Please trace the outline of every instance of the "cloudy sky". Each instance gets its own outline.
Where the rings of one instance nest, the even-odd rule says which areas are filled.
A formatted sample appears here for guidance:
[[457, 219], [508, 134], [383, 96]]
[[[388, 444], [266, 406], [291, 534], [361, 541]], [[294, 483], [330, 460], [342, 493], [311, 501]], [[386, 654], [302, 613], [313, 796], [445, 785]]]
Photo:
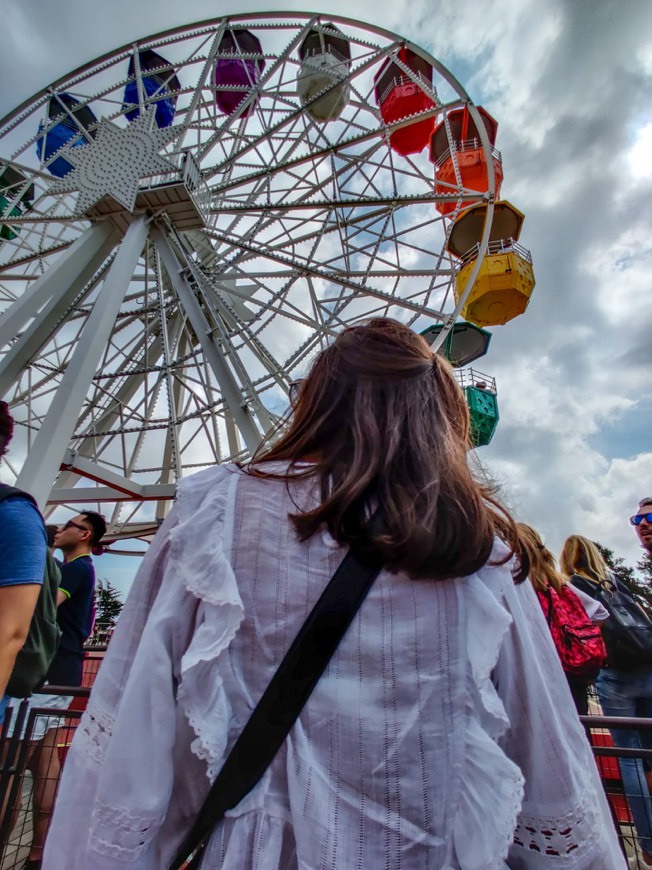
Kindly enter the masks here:
[[[567, 533], [582, 533], [605, 544], [634, 564], [641, 554], [627, 519], [639, 498], [652, 494], [652, 66], [652, 3], [646, 0], [496, 0], [357, 0], [354, 15], [406, 36], [430, 51], [461, 80], [475, 102], [484, 105], [500, 122], [498, 143], [506, 170], [503, 194], [527, 215], [521, 240], [533, 253], [537, 286], [527, 314], [494, 331], [490, 353], [480, 367], [497, 377], [501, 420], [492, 444], [482, 450], [481, 459], [502, 486], [503, 497], [520, 519], [538, 526], [552, 550], [558, 550]], [[5, 33], [11, 34], [0, 54], [0, 115], [66, 72], [116, 47], [167, 28], [236, 11], [305, 10], [306, 2], [240, 0], [237, 4], [191, 0], [173, 4], [152, 0], [57, 0], [4, 0], [1, 5]], [[107, 558], [98, 564], [99, 574], [126, 586], [133, 566]], [[351, 0], [321, 0], [317, 11], [351, 15]]]

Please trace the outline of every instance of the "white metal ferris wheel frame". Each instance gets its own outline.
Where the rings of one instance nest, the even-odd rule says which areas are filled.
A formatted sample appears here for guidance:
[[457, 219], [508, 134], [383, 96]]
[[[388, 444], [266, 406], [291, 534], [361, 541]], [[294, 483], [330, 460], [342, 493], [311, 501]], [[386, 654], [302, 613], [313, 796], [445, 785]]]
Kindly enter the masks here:
[[[424, 50], [383, 29], [337, 16], [278, 13], [249, 13], [177, 28], [111, 52], [54, 83], [0, 121], [0, 146], [45, 107], [51, 95], [93, 79], [132, 56], [135, 60], [141, 112], [148, 105], [138, 64], [139, 51], [205, 37], [210, 44], [198, 80], [188, 91], [189, 100], [171, 157], [179, 162], [179, 173], [140, 186], [147, 203], [131, 215], [120, 209], [90, 224], [71, 210], [71, 197], [63, 196], [38, 212], [38, 202], [47, 204], [51, 178], [19, 159], [36, 142], [37, 132], [14, 153], [11, 164], [42, 190], [32, 211], [10, 219], [11, 226], [28, 234], [32, 248], [19, 236], [16, 257], [0, 260], [0, 281], [16, 280], [24, 292], [5, 295], [0, 321], [0, 393], [26, 412], [19, 421], [30, 433], [29, 452], [18, 474], [18, 485], [32, 492], [43, 505], [113, 503], [112, 537], [147, 535], [165, 513], [177, 479], [192, 465], [183, 462], [181, 393], [190, 389], [178, 376], [186, 352], [202, 375], [206, 401], [200, 415], [205, 431], [211, 415], [222, 415], [222, 433], [215, 428], [214, 444], [226, 440], [228, 447], [196, 465], [250, 454], [278, 417], [261, 399], [261, 391], [289, 387], [290, 373], [342, 326], [371, 314], [403, 312], [411, 323], [421, 316], [444, 323], [437, 346], [445, 339], [472, 288], [489, 242], [495, 187], [491, 144], [479, 114], [457, 79]], [[387, 126], [362, 90], [353, 120], [343, 122], [355, 133], [334, 143], [311, 121], [306, 128], [322, 145], [300, 150], [306, 141], [296, 134], [282, 165], [252, 165], [248, 174], [235, 171], [265, 144], [273, 156], [278, 132], [304, 121], [305, 107], [294, 101], [275, 125], [247, 142], [241, 114], [286, 65], [311, 27], [324, 27], [324, 21], [355, 30], [354, 45], [364, 45], [360, 31], [388, 40], [365, 60], [369, 71], [387, 56], [435, 100], [435, 107]], [[263, 75], [259, 86], [231, 116], [222, 118], [201, 142], [201, 114], [192, 156], [201, 169], [200, 183], [210, 188], [204, 204], [213, 225], [185, 234], [146, 198], [159, 180], [182, 182], [181, 144], [200, 112], [222, 32], [228, 26], [249, 25], [272, 32], [282, 23], [293, 36]], [[394, 212], [447, 199], [460, 202], [474, 196], [488, 206], [477, 262], [457, 303], [449, 311], [426, 304], [434, 289], [400, 296], [372, 284], [369, 277], [396, 281], [425, 274], [454, 281], [454, 266], [444, 267], [441, 253], [436, 269], [408, 268], [400, 262], [401, 245], [411, 253], [394, 221]], [[398, 167], [387, 146], [387, 133], [458, 106], [467, 106], [484, 148], [489, 179], [488, 193], [465, 192], [454, 160], [458, 191], [436, 196], [433, 183], [421, 194], [401, 193], [400, 182], [424, 181], [415, 158]], [[290, 254], [271, 242], [263, 249], [264, 258], [277, 269], [264, 274], [243, 270], [239, 276], [260, 285], [301, 273], [306, 282], [305, 300], [314, 310], [306, 314], [282, 289], [254, 302], [251, 288], [241, 289], [219, 259], [224, 246], [236, 249], [242, 262], [255, 263], [261, 254], [260, 237], [297, 214], [306, 215], [306, 228], [323, 213], [321, 231], [292, 237]], [[373, 231], [377, 250], [388, 241], [396, 246], [396, 263], [373, 252], [367, 270], [350, 268], [355, 258], [342, 242], [345, 270], [320, 257], [319, 247], [326, 235], [344, 237], [350, 226], [370, 234], [375, 214], [383, 216], [390, 232]], [[262, 323], [269, 314], [313, 330], [310, 337], [281, 362], [260, 338], [264, 330], [242, 320], [244, 310]], [[458, 98], [445, 104], [395, 54], [402, 44], [426, 60]], [[166, 429], [166, 439], [152, 483], [132, 472], [145, 434], [156, 425]], [[127, 425], [117, 425], [127, 408], [143, 425], [125, 462], [101, 461], [106, 444], [130, 436]], [[391, 189], [367, 182], [375, 195], [341, 192], [360, 165], [379, 175], [388, 165]], [[282, 171], [295, 178], [300, 195], [273, 202], [270, 176], [280, 177]], [[113, 369], [107, 356], [115, 331], [135, 329], [133, 342]], [[349, 163], [320, 182], [306, 182], [312, 169], [317, 177], [320, 161], [345, 155]], [[154, 518], [121, 517], [121, 502], [156, 502]], [[236, 144], [235, 159], [226, 152], [221, 164], [201, 164], [228, 134]], [[339, 288], [331, 300], [316, 293], [316, 280]], [[169, 418], [158, 422], [152, 415], [166, 392]], [[269, 374], [263, 385], [248, 369], [247, 358]], [[43, 348], [47, 349], [55, 395], [46, 399], [48, 373]], [[52, 225], [64, 227], [58, 237], [33, 245], [40, 232], [43, 241]], [[257, 183], [246, 201], [239, 201], [232, 191]], [[257, 217], [246, 234], [233, 235], [253, 212]], [[362, 113], [376, 116], [377, 126], [365, 128]], [[117, 78], [104, 94], [118, 92], [125, 80]], [[82, 327], [60, 340], [56, 339], [78, 320]], [[362, 307], [347, 314], [361, 300], [372, 300], [376, 308]], [[373, 163], [381, 139], [389, 152]], [[156, 292], [148, 297], [148, 276], [155, 274]], [[362, 63], [350, 72], [349, 81], [361, 78]], [[91, 107], [106, 97], [96, 93], [87, 97]], [[146, 315], [137, 304], [142, 298], [154, 312]], [[151, 390], [146, 381], [155, 370], [159, 379]], [[232, 225], [220, 228], [218, 221], [232, 214]], [[65, 237], [65, 228], [74, 227], [78, 238]], [[116, 389], [104, 388], [102, 379], [119, 383]], [[133, 286], [136, 278], [147, 287], [144, 294]], [[360, 161], [352, 151], [369, 146]], [[299, 255], [302, 244], [313, 244], [306, 255]], [[198, 191], [189, 200], [200, 210]], [[268, 202], [259, 199], [268, 182]], [[79, 486], [82, 479], [94, 481], [96, 486]]]

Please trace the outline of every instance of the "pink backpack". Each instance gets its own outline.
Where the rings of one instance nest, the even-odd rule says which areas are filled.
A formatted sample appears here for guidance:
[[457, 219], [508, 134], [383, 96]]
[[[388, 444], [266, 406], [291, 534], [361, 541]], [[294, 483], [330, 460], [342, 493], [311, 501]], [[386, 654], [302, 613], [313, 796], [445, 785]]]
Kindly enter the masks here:
[[559, 593], [550, 586], [543, 592], [538, 591], [537, 595], [550, 629], [553, 640], [565, 672], [573, 676], [580, 676], [590, 680], [594, 679], [606, 662], [606, 649], [600, 628], [589, 619], [579, 598], [566, 583]]

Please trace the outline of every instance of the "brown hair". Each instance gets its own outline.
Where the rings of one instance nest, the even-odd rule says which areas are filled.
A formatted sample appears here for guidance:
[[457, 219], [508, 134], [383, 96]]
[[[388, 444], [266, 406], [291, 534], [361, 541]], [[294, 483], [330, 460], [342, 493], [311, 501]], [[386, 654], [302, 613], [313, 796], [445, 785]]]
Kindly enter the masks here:
[[585, 537], [578, 535], [573, 535], [568, 537], [564, 543], [560, 556], [560, 562], [562, 570], [568, 577], [577, 574], [598, 582], [602, 583], [608, 580], [608, 568], [596, 545]]
[[97, 512], [90, 510], [83, 510], [79, 512], [91, 526], [91, 534], [90, 543], [93, 545], [98, 545], [104, 535], [105, 535], [107, 527], [106, 521], [103, 515]]
[[539, 534], [533, 527], [520, 522], [516, 524], [520, 540], [529, 560], [529, 578], [536, 591], [543, 591], [550, 586], [558, 593], [566, 581], [558, 570], [554, 554], [546, 548]]
[[[290, 515], [301, 541], [311, 537], [323, 523], [342, 546], [355, 542], [361, 550], [376, 555], [390, 571], [406, 571], [411, 578], [444, 579], [469, 575], [484, 565], [490, 557], [495, 534], [499, 534], [511, 549], [501, 564], [507, 561], [519, 544], [512, 517], [498, 504], [488, 486], [475, 481], [468, 466], [469, 414], [465, 399], [446, 360], [431, 352], [424, 339], [395, 320], [380, 318], [344, 330], [316, 359], [299, 392], [285, 431], [273, 446], [263, 444], [246, 469], [250, 474], [287, 480], [314, 476], [320, 483], [321, 502], [316, 508]], [[385, 529], [380, 533], [372, 532], [369, 520], [375, 506], [380, 506]], [[266, 472], [260, 465], [270, 461], [287, 461], [290, 465], [285, 473]], [[520, 569], [517, 580], [525, 577], [528, 564]], [[312, 460], [312, 465], [298, 467], [297, 462]]]
[[8, 404], [4, 401], [0, 401], [0, 458], [4, 455], [13, 435], [14, 423], [13, 419], [10, 413]]

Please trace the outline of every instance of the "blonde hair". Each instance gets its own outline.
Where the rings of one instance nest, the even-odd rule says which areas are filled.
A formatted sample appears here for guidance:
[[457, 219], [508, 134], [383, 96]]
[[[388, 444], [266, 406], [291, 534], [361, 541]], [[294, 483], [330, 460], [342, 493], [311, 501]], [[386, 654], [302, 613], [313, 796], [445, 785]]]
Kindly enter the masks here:
[[576, 574], [601, 583], [608, 580], [608, 568], [603, 557], [595, 544], [585, 537], [578, 535], [571, 535], [565, 540], [560, 556], [560, 563], [562, 571], [569, 577]]
[[516, 523], [520, 542], [530, 561], [529, 577], [535, 591], [544, 591], [550, 586], [558, 593], [566, 581], [558, 570], [554, 554], [546, 548], [540, 536], [535, 529], [528, 525], [520, 522]]

